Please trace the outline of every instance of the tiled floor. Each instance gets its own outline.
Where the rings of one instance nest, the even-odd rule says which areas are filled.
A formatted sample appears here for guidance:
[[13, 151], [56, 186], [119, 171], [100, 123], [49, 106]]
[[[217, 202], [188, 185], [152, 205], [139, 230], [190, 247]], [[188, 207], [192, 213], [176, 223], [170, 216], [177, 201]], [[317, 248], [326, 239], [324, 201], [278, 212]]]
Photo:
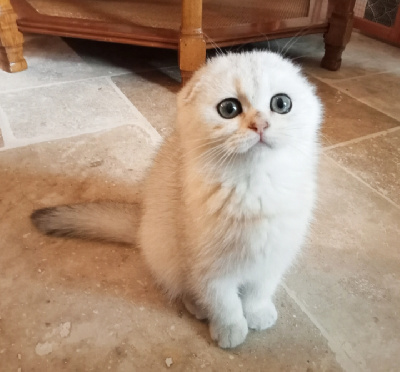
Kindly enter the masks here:
[[[300, 64], [317, 87], [325, 106], [325, 119], [322, 135], [324, 150], [321, 157], [319, 202], [315, 221], [307, 245], [277, 293], [276, 302], [281, 314], [277, 324], [272, 330], [250, 334], [245, 344], [235, 350], [223, 351], [211, 342], [206, 325], [193, 319], [180, 304], [170, 304], [154, 286], [138, 252], [134, 249], [115, 245], [53, 239], [42, 236], [33, 229], [28, 218], [32, 209], [56, 204], [101, 199], [136, 201], [141, 180], [159, 140], [170, 134], [175, 113], [175, 96], [179, 88], [176, 54], [172, 52], [43, 36], [26, 36], [25, 54], [29, 65], [28, 71], [15, 74], [0, 73], [0, 371], [156, 371], [167, 369], [166, 360], [171, 357], [173, 364], [168, 368], [180, 371], [398, 371], [400, 363], [400, 107], [400, 50], [355, 33], [344, 55], [342, 70], [338, 72], [324, 71], [318, 65], [324, 48], [320, 35], [299, 38], [287, 53]], [[286, 42], [260, 44], [256, 47], [281, 48]]]

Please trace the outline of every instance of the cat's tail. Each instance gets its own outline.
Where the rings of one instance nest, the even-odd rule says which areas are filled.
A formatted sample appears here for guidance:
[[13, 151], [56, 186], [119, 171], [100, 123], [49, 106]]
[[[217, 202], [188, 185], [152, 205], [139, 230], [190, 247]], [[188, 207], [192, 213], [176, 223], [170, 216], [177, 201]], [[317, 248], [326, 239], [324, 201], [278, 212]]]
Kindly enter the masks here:
[[38, 230], [48, 235], [53, 236], [77, 238], [131, 244], [135, 242], [136, 233], [140, 218], [140, 208], [139, 204], [128, 204], [109, 202], [100, 202], [96, 203], [91, 203], [59, 206], [35, 210], [31, 215], [31, 220]]

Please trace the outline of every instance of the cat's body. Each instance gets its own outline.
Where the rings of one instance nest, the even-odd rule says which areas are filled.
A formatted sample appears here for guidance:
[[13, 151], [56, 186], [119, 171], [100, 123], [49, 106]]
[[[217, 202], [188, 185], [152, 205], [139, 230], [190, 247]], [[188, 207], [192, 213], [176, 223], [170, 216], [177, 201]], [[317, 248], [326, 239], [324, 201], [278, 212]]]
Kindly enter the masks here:
[[[126, 207], [109, 204], [51, 208], [34, 212], [33, 219], [38, 228], [49, 234], [78, 236], [128, 242], [133, 242], [135, 237], [156, 280], [172, 298], [182, 297], [186, 306], [197, 318], [209, 318], [211, 335], [222, 347], [234, 347], [244, 341], [249, 328], [264, 329], [274, 325], [277, 315], [272, 298], [280, 279], [300, 248], [307, 230], [314, 202], [318, 142], [317, 135], [321, 117], [321, 106], [312, 88], [291, 63], [274, 54], [259, 52], [218, 57], [197, 72], [180, 93], [178, 99], [178, 117], [175, 131], [161, 146], [143, 186], [143, 200], [141, 216], [132, 214]], [[108, 211], [114, 216], [104, 222]]]

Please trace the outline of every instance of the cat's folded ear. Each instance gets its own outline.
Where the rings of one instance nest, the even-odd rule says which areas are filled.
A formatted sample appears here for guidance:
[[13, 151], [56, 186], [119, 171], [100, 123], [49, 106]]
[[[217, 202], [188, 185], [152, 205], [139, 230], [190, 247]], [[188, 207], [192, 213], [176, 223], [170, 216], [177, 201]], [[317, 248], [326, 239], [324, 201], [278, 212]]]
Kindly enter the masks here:
[[200, 90], [201, 88], [201, 79], [202, 75], [200, 71], [197, 71], [185, 85], [181, 90], [178, 96], [178, 105], [185, 105], [191, 102], [195, 97]]

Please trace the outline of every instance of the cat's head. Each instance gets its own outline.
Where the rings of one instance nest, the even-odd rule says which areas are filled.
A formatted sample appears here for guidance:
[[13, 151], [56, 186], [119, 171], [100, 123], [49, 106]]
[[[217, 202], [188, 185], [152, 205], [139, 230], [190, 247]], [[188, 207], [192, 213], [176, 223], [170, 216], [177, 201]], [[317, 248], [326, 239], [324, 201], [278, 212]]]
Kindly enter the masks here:
[[218, 144], [230, 153], [245, 153], [250, 150], [265, 149], [272, 149], [287, 146], [300, 146], [316, 141], [322, 114], [322, 107], [313, 87], [301, 73], [299, 67], [275, 53], [259, 51], [239, 54], [229, 54], [216, 57], [212, 59], [196, 73], [178, 95], [178, 125], [186, 138]]

